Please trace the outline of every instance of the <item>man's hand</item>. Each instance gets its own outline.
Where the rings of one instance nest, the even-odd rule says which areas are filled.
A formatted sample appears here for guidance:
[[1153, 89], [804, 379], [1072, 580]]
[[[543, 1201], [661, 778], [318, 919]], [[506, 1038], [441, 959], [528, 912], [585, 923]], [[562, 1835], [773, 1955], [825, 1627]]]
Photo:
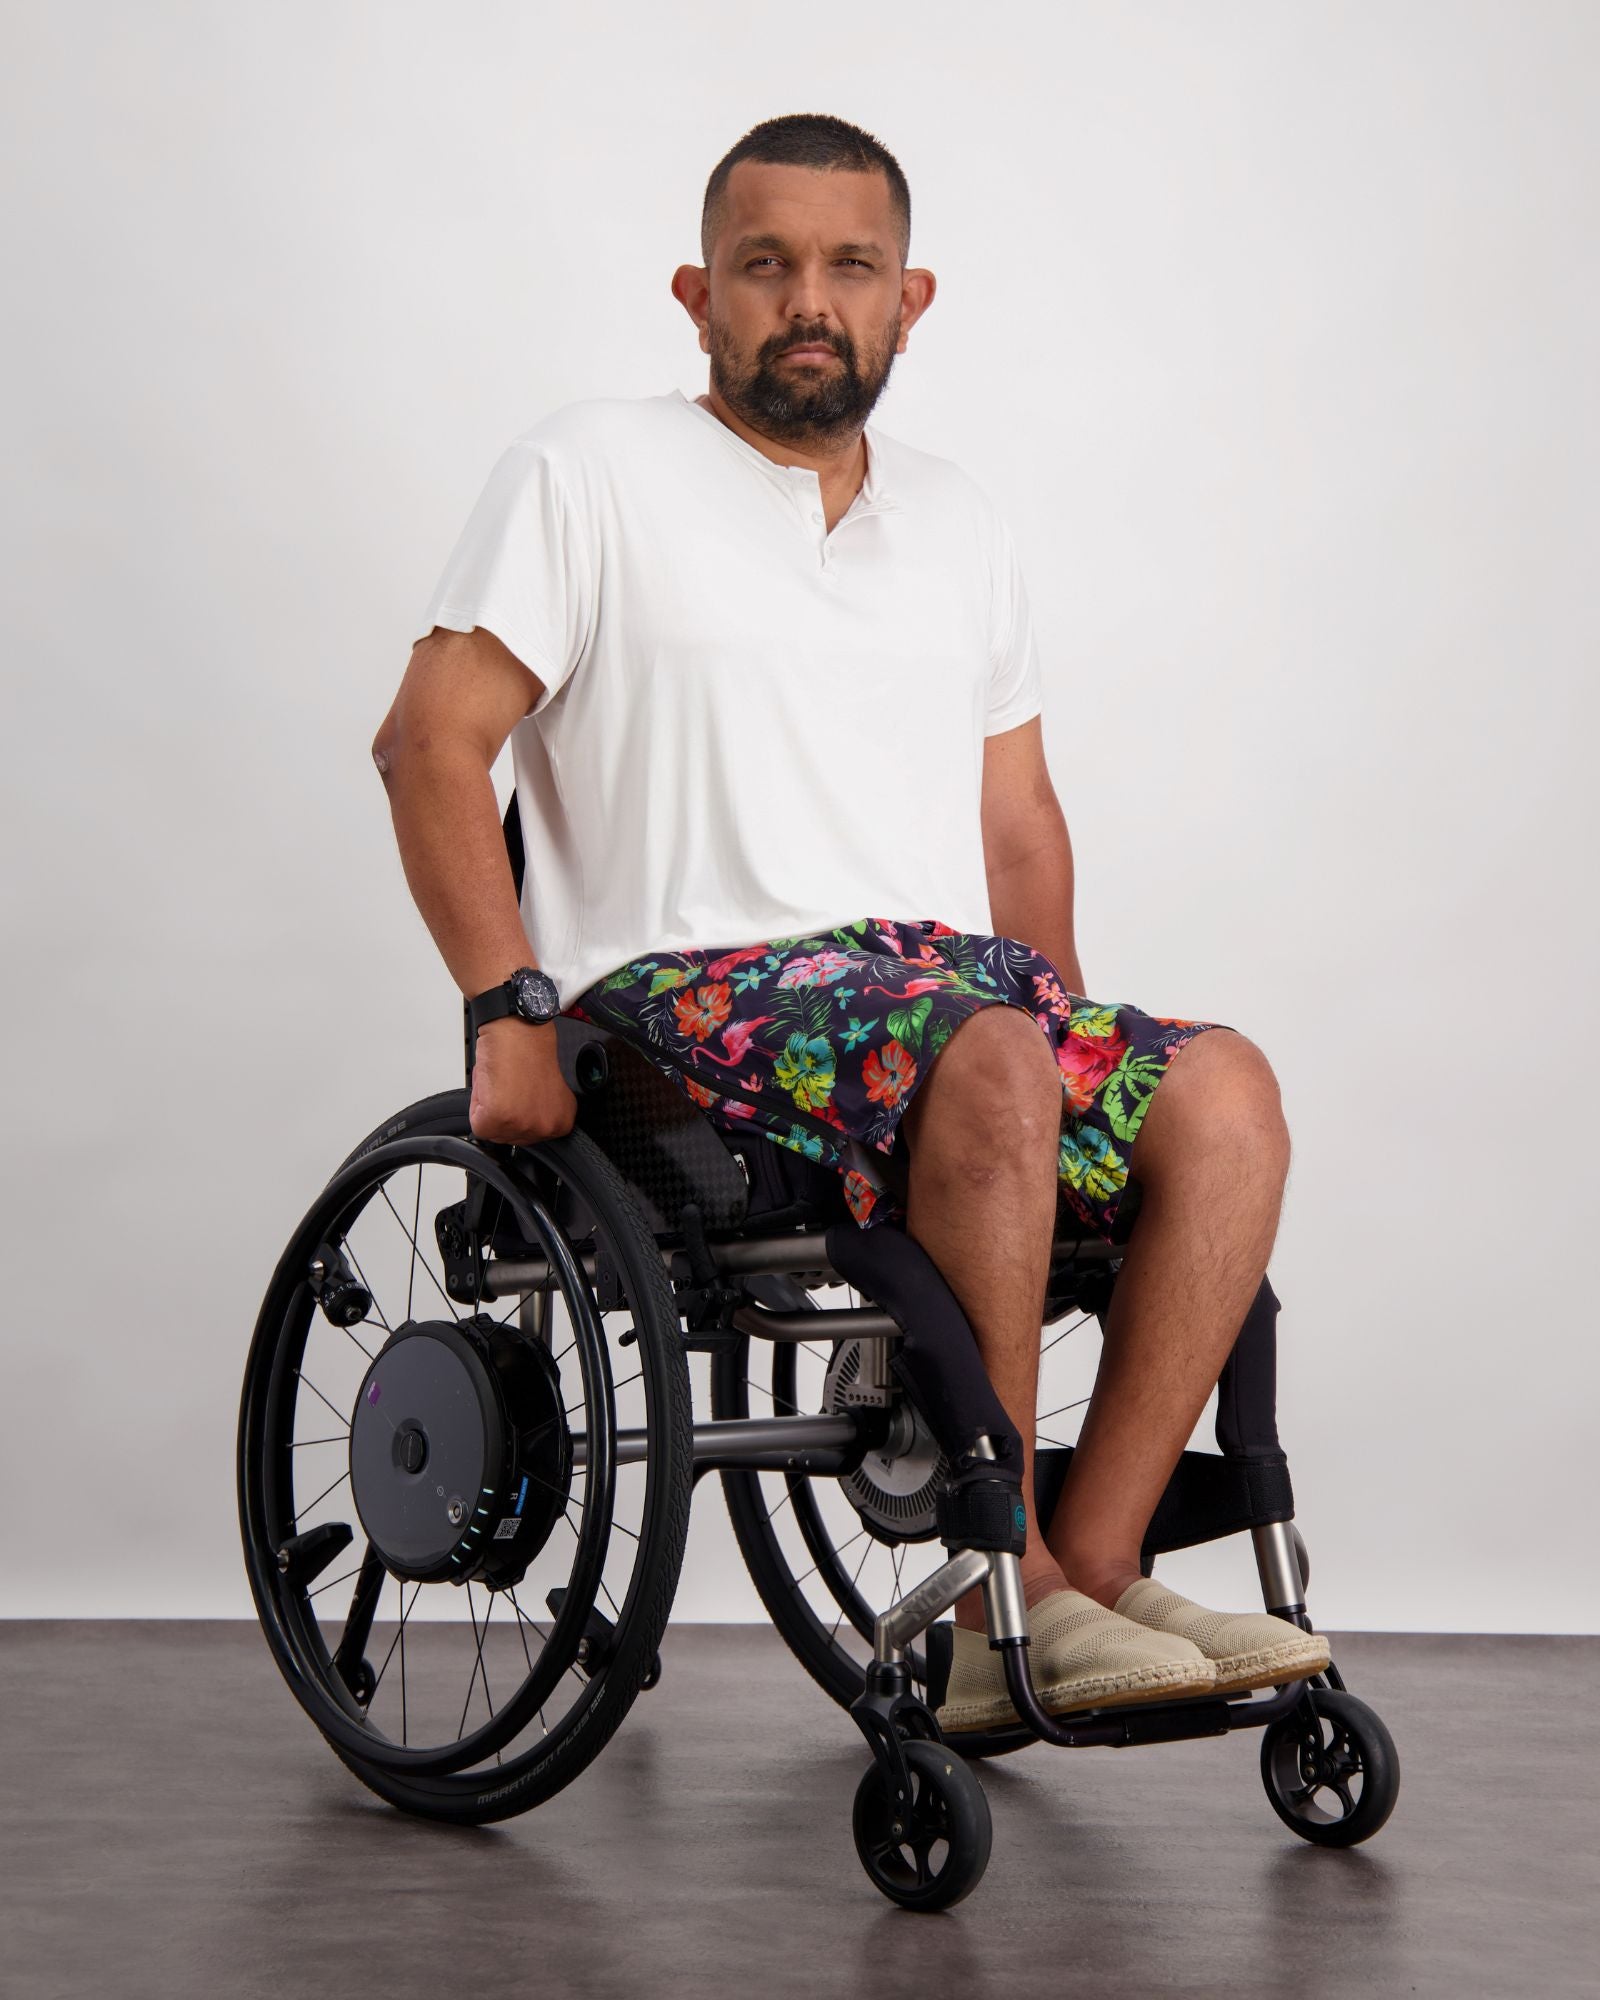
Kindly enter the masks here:
[[559, 1070], [555, 1023], [534, 1024], [512, 1016], [485, 1025], [476, 1035], [468, 1124], [475, 1137], [497, 1144], [521, 1144], [564, 1136], [573, 1130], [578, 1102]]

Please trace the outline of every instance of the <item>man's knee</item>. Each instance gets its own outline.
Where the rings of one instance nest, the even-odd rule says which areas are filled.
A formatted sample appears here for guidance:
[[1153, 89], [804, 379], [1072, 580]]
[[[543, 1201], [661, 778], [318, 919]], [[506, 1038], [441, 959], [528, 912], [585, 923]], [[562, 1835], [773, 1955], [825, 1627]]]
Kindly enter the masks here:
[[941, 1121], [948, 1110], [952, 1127], [969, 1134], [990, 1130], [1015, 1135], [1037, 1131], [1059, 1134], [1063, 1101], [1061, 1079], [1053, 1046], [1035, 1018], [1019, 1006], [997, 1003], [977, 1010], [960, 1023], [932, 1062], [900, 1124], [912, 1148], [931, 1111]]
[[1139, 1137], [1144, 1141], [1153, 1129], [1161, 1135], [1158, 1145], [1144, 1145], [1146, 1161], [1165, 1144], [1203, 1144], [1213, 1153], [1226, 1148], [1241, 1151], [1268, 1167], [1287, 1169], [1290, 1142], [1278, 1078], [1262, 1048], [1239, 1031], [1214, 1029], [1195, 1036], [1172, 1056], [1144, 1118]]

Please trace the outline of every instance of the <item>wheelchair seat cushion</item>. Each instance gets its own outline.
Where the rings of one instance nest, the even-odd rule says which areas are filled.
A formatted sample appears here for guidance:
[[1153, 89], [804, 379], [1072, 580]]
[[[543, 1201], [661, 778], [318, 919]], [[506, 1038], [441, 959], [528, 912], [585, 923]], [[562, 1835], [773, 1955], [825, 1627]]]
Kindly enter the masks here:
[[564, 1010], [633, 1042], [729, 1136], [755, 1133], [841, 1177], [848, 1212], [861, 1227], [905, 1219], [901, 1161], [889, 1165], [901, 1116], [953, 1030], [977, 1009], [999, 1003], [1021, 1007], [1035, 1018], [1056, 1055], [1064, 1095], [1057, 1185], [1061, 1203], [1078, 1222], [1111, 1241], [1128, 1178], [1128, 1152], [1156, 1087], [1176, 1052], [1203, 1030], [1227, 1024], [1150, 1014], [1130, 1004], [1103, 1003], [1067, 992], [1052, 962], [1017, 938], [955, 930], [936, 919], [863, 918], [814, 935], [640, 956], [592, 985]]

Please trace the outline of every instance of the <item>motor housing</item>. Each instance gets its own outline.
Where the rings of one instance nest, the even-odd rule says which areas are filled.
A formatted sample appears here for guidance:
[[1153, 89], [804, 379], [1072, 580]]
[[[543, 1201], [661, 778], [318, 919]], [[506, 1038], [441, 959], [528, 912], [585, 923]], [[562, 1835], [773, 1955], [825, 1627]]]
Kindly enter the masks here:
[[355, 1505], [368, 1539], [393, 1575], [419, 1582], [479, 1580], [492, 1590], [518, 1584], [565, 1510], [571, 1483], [573, 1453], [556, 1364], [543, 1344], [481, 1312], [459, 1320], [406, 1321], [397, 1327], [371, 1364], [361, 1384], [350, 1432], [350, 1473]]

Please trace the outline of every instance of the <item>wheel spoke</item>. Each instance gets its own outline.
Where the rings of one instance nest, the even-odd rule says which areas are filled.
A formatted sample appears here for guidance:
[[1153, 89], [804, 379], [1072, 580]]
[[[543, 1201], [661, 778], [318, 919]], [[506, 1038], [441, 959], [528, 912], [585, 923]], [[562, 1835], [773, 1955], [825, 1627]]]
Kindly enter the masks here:
[[472, 1580], [468, 1578], [466, 1587], [469, 1610], [477, 1643], [474, 1668], [469, 1675], [469, 1683], [456, 1740], [460, 1741], [474, 1686], [481, 1676], [490, 1721], [495, 1717], [483, 1662], [483, 1644], [486, 1637], [493, 1604], [493, 1593], [489, 1593], [489, 1599], [481, 1632], [478, 1626], [472, 1594]]
[[[417, 1184], [411, 1240], [414, 1248], [420, 1224], [420, 1203], [422, 1187], [422, 1161], [417, 1162]], [[408, 1267], [408, 1281], [406, 1315], [408, 1321], [412, 1318], [415, 1268], [415, 1258]]]
[[306, 1593], [308, 1601], [316, 1596], [359, 1574], [361, 1566], [359, 1563], [355, 1568], [345, 1572], [338, 1576], [316, 1586]]
[[402, 1615], [397, 1637], [399, 1650], [402, 1716], [402, 1746], [406, 1746], [408, 1742], [407, 1686], [406, 1675], [404, 1597], [404, 1581], [396, 1575], [397, 1594], [401, 1602]]
[[1075, 1401], [1043, 1414], [1036, 1418], [1036, 1425], [1050, 1420], [1056, 1416], [1084, 1406], [1091, 1400], [1090, 1396], [1085, 1396]]
[[421, 1582], [416, 1582], [409, 1606], [404, 1603], [403, 1583], [401, 1590], [402, 1604], [400, 1624], [395, 1639], [391, 1641], [389, 1648], [375, 1678], [373, 1692], [368, 1704], [369, 1713], [390, 1661], [404, 1633], [410, 1609], [414, 1609], [423, 1586]]
[[336, 1418], [343, 1422], [347, 1422], [344, 1412], [340, 1411], [320, 1389], [297, 1367], [294, 1372], [298, 1380], [311, 1390]]
[[779, 1396], [769, 1387], [763, 1387], [747, 1377], [746, 1381], [748, 1386], [766, 1394], [776, 1409], [781, 1409], [786, 1414], [799, 1414], [799, 1406]]
[[[868, 1547], [863, 1550], [861, 1558], [850, 1584], [851, 1593], [856, 1595], [856, 1589], [863, 1568], [872, 1551], [872, 1545], [869, 1541]], [[830, 1635], [830, 1643], [836, 1643], [839, 1629], [845, 1615], [845, 1605], [841, 1601], [839, 1612]]]
[[347, 1466], [316, 1498], [305, 1506], [298, 1509], [294, 1518], [296, 1527], [303, 1518], [344, 1481], [349, 1478], [349, 1470]]
[[440, 1284], [430, 1265], [421, 1253], [417, 1238], [407, 1227], [389, 1196], [386, 1184], [380, 1184], [378, 1191], [411, 1245], [414, 1258], [427, 1275], [447, 1307], [452, 1318], [460, 1317], [456, 1311], [455, 1303]]
[[1086, 1324], [1089, 1316], [1085, 1314], [1064, 1328], [1041, 1347], [1041, 1360], [1063, 1339]]
[[[820, 1562], [815, 1564], [802, 1575], [791, 1580], [789, 1587], [791, 1593], [798, 1591], [801, 1585], [818, 1572], [821, 1566]], [[867, 1530], [863, 1528], [845, 1542], [837, 1546], [833, 1552], [837, 1557], [859, 1540], [866, 1534]]]
[[524, 1627], [529, 1622], [517, 1603], [514, 1586], [510, 1586], [507, 1591], [518, 1619], [516, 1629], [521, 1642], [530, 1677], [533, 1671], [533, 1663], [528, 1648]]

